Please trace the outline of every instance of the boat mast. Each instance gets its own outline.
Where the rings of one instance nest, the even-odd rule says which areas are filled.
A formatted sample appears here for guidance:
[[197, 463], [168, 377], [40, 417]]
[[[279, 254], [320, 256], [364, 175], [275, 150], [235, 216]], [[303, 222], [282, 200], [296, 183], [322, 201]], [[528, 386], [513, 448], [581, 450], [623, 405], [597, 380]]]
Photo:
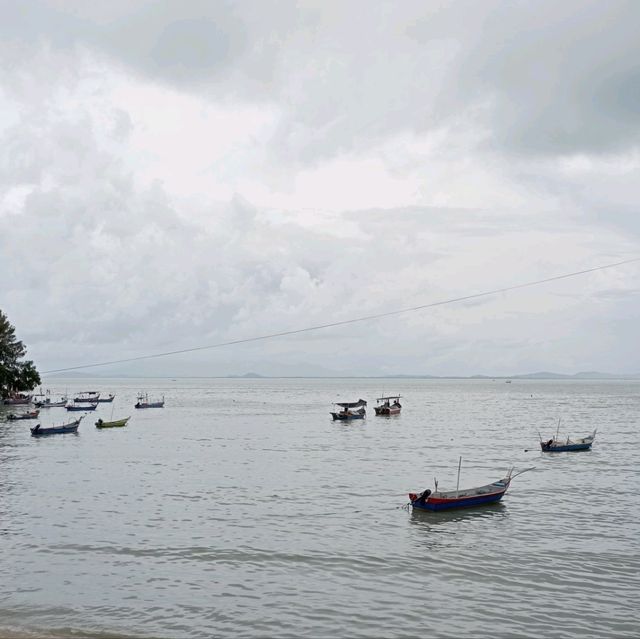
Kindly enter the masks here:
[[459, 482], [461, 466], [462, 456], [460, 456], [459, 461], [458, 472], [457, 476], [456, 495], [456, 499], [458, 496], [459, 486]]

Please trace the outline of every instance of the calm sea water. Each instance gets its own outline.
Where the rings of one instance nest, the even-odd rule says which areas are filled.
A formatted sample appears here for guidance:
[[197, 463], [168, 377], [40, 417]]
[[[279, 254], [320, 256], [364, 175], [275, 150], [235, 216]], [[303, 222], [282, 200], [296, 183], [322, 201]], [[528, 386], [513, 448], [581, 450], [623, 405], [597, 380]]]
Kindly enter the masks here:
[[[106, 404], [85, 419], [78, 434], [32, 439], [27, 422], [3, 423], [7, 410], [0, 410], [0, 544], [0, 636], [159, 637], [535, 637], [636, 637], [640, 635], [640, 453], [638, 429], [640, 382], [356, 380], [119, 380], [55, 380], [50, 389], [73, 393], [86, 387], [116, 394], [112, 418], [133, 415], [127, 428], [101, 431], [93, 427], [97, 417], [110, 418], [113, 406]], [[451, 513], [409, 512], [406, 493], [432, 487], [436, 475], [441, 488], [455, 488], [458, 456], [463, 455], [461, 488], [500, 479], [509, 466], [537, 468], [516, 479], [501, 504]], [[537, 449], [537, 432], [552, 436], [561, 417], [560, 433], [581, 436], [599, 428], [592, 452], [543, 455]], [[370, 400], [368, 419], [347, 424], [330, 421], [331, 402], [360, 399]], [[390, 418], [374, 417], [371, 401], [382, 392], [403, 394], [403, 414]], [[166, 397], [166, 409], [137, 411], [132, 408], [139, 390]], [[69, 418], [62, 408], [42, 412], [42, 425]]]

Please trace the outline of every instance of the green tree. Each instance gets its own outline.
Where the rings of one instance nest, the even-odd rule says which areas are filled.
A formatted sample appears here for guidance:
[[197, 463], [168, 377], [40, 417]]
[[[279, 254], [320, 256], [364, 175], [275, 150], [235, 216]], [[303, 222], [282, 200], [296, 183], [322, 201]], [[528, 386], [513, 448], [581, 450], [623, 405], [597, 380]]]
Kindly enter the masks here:
[[20, 361], [26, 354], [26, 348], [22, 342], [16, 339], [15, 330], [4, 313], [0, 309], [0, 396], [5, 397], [14, 392], [29, 391], [41, 383], [40, 376], [32, 361]]

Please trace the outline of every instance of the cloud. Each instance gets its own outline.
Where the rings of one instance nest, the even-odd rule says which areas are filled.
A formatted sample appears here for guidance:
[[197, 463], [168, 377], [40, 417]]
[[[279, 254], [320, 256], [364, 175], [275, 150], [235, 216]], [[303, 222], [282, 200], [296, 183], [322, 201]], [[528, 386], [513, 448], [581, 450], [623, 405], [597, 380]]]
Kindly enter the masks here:
[[[91, 4], [53, 1], [3, 5], [0, 122], [0, 300], [42, 368], [137, 355], [277, 332], [451, 298], [622, 259], [637, 252], [638, 151], [636, 114], [632, 107], [638, 57], [633, 4], [411, 3], [322, 4], [166, 2]], [[344, 372], [507, 373], [540, 368], [631, 370], [635, 364], [628, 319], [636, 309], [635, 268], [627, 268], [557, 285], [419, 313], [193, 356], [193, 371], [214, 373], [330, 370]], [[172, 372], [172, 363], [157, 360], [144, 370]]]
[[404, 3], [401, 10], [389, 2], [334, 4], [165, 2], [113, 3], [103, 6], [42, 1], [29, 7], [7, 2], [4, 8], [5, 49], [17, 48], [27, 64], [30, 57], [24, 52], [39, 45], [80, 53], [83, 48], [105, 56], [152, 81], [222, 99], [280, 105], [283, 115], [273, 144], [284, 162], [314, 162], [349, 151], [358, 151], [385, 138], [409, 131], [420, 133], [461, 125], [481, 131], [487, 145], [523, 153], [558, 154], [620, 151], [637, 144], [640, 45], [634, 28], [640, 17], [640, 6], [628, 2], [504, 3], [500, 2]]

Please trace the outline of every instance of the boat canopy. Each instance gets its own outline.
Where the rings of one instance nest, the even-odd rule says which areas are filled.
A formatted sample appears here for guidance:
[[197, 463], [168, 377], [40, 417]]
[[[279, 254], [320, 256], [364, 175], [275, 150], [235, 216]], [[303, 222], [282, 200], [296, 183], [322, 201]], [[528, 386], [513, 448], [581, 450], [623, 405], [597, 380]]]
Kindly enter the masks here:
[[356, 408], [367, 405], [366, 401], [362, 399], [360, 399], [356, 402], [336, 402], [335, 405], [339, 406], [346, 409], [352, 408]]
[[377, 401], [397, 400], [398, 400], [402, 397], [399, 395], [395, 395], [397, 396], [393, 396], [383, 397], [377, 398]]

